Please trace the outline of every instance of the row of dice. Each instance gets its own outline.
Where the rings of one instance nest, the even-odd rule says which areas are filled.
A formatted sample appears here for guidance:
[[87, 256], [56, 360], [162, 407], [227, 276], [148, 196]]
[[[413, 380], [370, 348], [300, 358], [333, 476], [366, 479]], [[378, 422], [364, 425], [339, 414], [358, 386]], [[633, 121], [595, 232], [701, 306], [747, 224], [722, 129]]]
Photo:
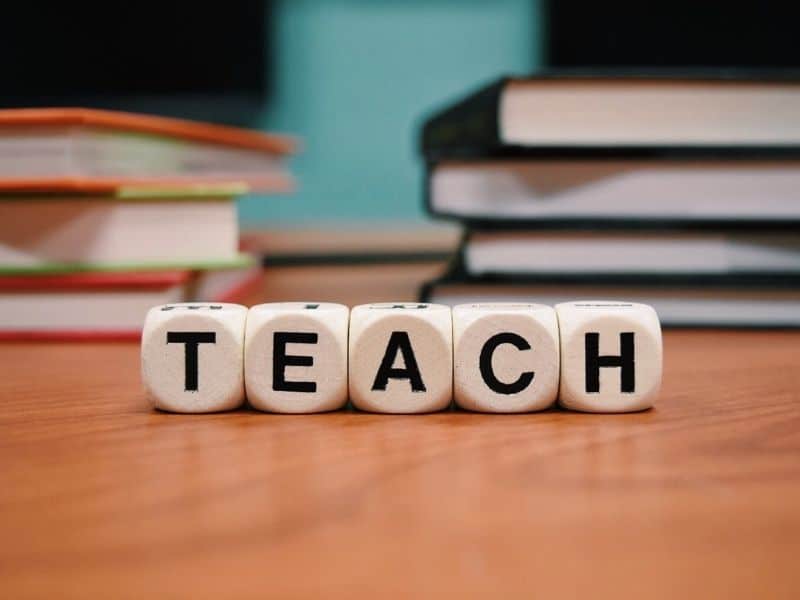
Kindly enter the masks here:
[[247, 400], [256, 409], [281, 413], [311, 413], [341, 409], [349, 398], [357, 409], [386, 413], [418, 413], [442, 410], [453, 400], [464, 409], [487, 412], [510, 413], [543, 410], [557, 402], [569, 409], [592, 412], [628, 412], [651, 408], [661, 384], [662, 346], [659, 318], [650, 306], [633, 303], [586, 301], [560, 304], [554, 308], [537, 304], [465, 304], [452, 308], [436, 304], [382, 303], [348, 307], [331, 303], [269, 303], [249, 308], [233, 304], [176, 304], [154, 307], [147, 315], [141, 346], [142, 376], [147, 395], [156, 407], [167, 411], [194, 413], [234, 409]]

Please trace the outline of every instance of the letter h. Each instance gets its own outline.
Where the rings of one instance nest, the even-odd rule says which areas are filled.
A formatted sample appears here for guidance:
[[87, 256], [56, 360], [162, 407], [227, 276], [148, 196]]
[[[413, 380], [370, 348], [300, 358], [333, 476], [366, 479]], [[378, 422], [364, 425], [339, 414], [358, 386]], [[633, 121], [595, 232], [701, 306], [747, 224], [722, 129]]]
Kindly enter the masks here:
[[600, 367], [620, 367], [620, 392], [625, 393], [634, 393], [635, 387], [634, 332], [620, 332], [620, 355], [616, 356], [610, 355], [599, 356], [599, 333], [595, 332], [585, 333], [585, 379], [586, 393], [600, 393]]

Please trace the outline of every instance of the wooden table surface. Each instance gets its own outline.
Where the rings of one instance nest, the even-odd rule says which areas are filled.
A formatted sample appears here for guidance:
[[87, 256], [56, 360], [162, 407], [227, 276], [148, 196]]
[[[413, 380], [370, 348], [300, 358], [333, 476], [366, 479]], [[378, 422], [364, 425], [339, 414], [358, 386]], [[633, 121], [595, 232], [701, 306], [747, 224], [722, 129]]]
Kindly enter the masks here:
[[[558, 411], [514, 416], [477, 415], [458, 411], [416, 416], [379, 416], [349, 411], [313, 416], [282, 416], [246, 411], [187, 417], [153, 411], [140, 390], [138, 345], [122, 343], [46, 344], [0, 344], [0, 598], [129, 597], [415, 597], [598, 597], [799, 598], [800, 584], [800, 333], [699, 331], [665, 331], [665, 376], [662, 396], [655, 410], [631, 415], [584, 415]], [[267, 281], [307, 280], [301, 273], [270, 274]]]

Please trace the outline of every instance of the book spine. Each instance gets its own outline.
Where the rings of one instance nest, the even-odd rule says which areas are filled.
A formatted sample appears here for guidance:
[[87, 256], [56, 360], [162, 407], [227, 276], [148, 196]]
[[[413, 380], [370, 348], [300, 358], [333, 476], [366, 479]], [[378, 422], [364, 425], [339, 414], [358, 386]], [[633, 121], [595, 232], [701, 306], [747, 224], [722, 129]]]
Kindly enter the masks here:
[[0, 342], [120, 342], [140, 341], [141, 337], [141, 330], [96, 330], [67, 329], [63, 330], [12, 330], [0, 331]]
[[428, 118], [422, 127], [420, 145], [422, 154], [431, 159], [440, 156], [457, 156], [466, 158], [485, 155], [487, 148], [498, 148], [502, 146], [499, 135], [499, 101], [507, 80], [504, 78], [471, 94], [451, 107]]
[[435, 288], [441, 283], [467, 278], [464, 268], [463, 251], [471, 232], [465, 230], [462, 233], [457, 250], [452, 256], [443, 273], [438, 277], [423, 283], [420, 288], [418, 294], [419, 302], [429, 302]]
[[644, 230], [649, 231], [664, 230], [688, 232], [714, 230], [722, 232], [751, 232], [755, 230], [794, 233], [800, 228], [800, 218], [704, 219], [680, 218], [612, 217], [580, 217], [494, 218], [487, 216], [467, 216], [436, 210], [428, 202], [428, 213], [438, 219], [459, 222], [468, 229], [490, 231], [528, 232], [565, 230], [580, 231], [593, 231]]
[[423, 303], [429, 303], [434, 291], [434, 289], [438, 282], [438, 279], [435, 279], [424, 282], [421, 286], [418, 293], [418, 302]]
[[737, 290], [745, 289], [794, 290], [800, 289], [800, 273], [787, 271], [761, 274], [726, 273], [720, 274], [703, 274], [681, 273], [677, 274], [659, 273], [642, 274], [634, 273], [587, 273], [583, 274], [565, 273], [527, 273], [519, 275], [497, 275], [491, 274], [471, 275], [460, 265], [456, 265], [436, 281], [440, 284], [471, 284], [475, 285], [520, 287], [531, 286], [629, 286], [644, 290], [649, 288], [660, 289], [667, 287], [675, 289]]
[[501, 140], [485, 140], [484, 146], [475, 140], [427, 149], [423, 147], [423, 155], [429, 163], [445, 162], [510, 161], [557, 161], [561, 160], [606, 161], [631, 160], [644, 161], [683, 161], [692, 160], [713, 162], [722, 161], [800, 161], [800, 146], [792, 145], [761, 146], [751, 145], [734, 146], [694, 145], [607, 145], [603, 146], [561, 145], [525, 146], [504, 144]]

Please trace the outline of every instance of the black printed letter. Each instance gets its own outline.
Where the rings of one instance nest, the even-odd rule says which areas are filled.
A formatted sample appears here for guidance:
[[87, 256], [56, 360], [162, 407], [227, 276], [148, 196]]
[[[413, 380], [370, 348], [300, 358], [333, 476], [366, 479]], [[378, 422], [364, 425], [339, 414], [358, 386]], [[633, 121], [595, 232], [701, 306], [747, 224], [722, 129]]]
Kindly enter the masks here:
[[585, 333], [585, 377], [587, 393], [596, 393], [600, 392], [599, 371], [601, 367], [620, 367], [621, 393], [631, 393], [635, 391], [634, 337], [634, 332], [626, 332], [620, 333], [620, 356], [599, 356], [599, 332]]
[[492, 357], [496, 348], [503, 344], [511, 344], [519, 350], [528, 350], [532, 347], [525, 339], [518, 335], [510, 332], [504, 332], [492, 336], [484, 345], [481, 351], [479, 362], [480, 372], [485, 383], [492, 390], [501, 394], [512, 394], [520, 392], [529, 386], [534, 378], [534, 372], [530, 371], [524, 372], [513, 383], [504, 383], [498, 380], [492, 369]]
[[285, 381], [285, 366], [313, 366], [313, 356], [286, 355], [286, 343], [316, 344], [318, 340], [318, 333], [284, 332], [275, 332], [273, 338], [273, 390], [310, 393], [316, 392], [316, 382]]
[[[407, 332], [403, 331], [394, 331], [391, 335], [383, 358], [373, 383], [372, 390], [386, 390], [389, 379], [409, 379], [413, 392], [422, 392], [426, 391]], [[399, 349], [402, 354], [405, 368], [392, 368]]]
[[198, 346], [202, 343], [216, 343], [216, 337], [215, 332], [167, 332], [167, 344], [172, 343], [181, 343], [185, 344], [185, 391], [197, 391], [199, 378], [198, 369]]

